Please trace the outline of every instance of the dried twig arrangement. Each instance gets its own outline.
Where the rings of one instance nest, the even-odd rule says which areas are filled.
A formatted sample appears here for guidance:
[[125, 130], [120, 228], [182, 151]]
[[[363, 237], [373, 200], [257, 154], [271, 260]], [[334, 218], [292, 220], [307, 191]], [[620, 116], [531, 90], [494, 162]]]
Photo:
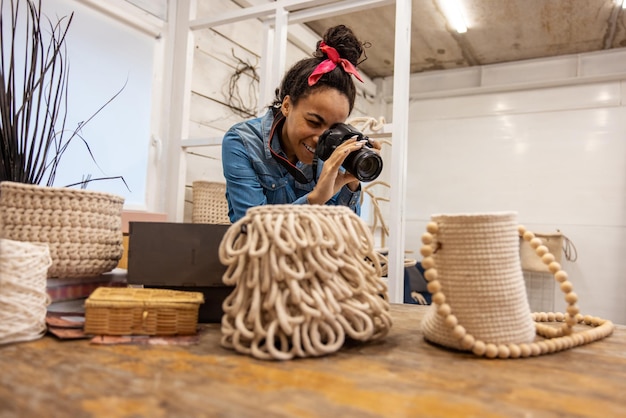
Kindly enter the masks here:
[[[81, 129], [122, 92], [123, 87], [92, 115], [73, 130], [66, 129], [69, 71], [65, 39], [74, 14], [61, 18], [54, 22], [41, 14], [41, 0], [10, 0], [10, 30], [5, 30], [6, 18], [0, 16], [0, 31], [2, 35], [0, 43], [0, 80], [2, 84], [0, 91], [0, 181], [10, 181], [29, 184], [52, 186], [61, 160], [69, 145], [77, 138], [81, 140], [93, 161], [95, 160], [88, 143], [81, 135]], [[86, 184], [92, 181], [108, 179], [120, 179], [126, 184], [122, 176], [103, 178], [91, 178], [75, 184]], [[25, 16], [22, 16], [21, 6], [26, 8]]]

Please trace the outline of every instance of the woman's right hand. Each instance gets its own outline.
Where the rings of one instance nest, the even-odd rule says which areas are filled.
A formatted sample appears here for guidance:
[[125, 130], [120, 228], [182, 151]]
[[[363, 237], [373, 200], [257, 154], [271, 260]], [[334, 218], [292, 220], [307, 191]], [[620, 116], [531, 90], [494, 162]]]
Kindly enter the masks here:
[[365, 141], [357, 141], [355, 137], [345, 141], [336, 148], [328, 159], [324, 163], [321, 174], [315, 187], [308, 195], [308, 200], [310, 204], [324, 204], [340, 191], [343, 186], [347, 185], [353, 191], [357, 190], [360, 183], [353, 175], [340, 168], [348, 155], [360, 149], [364, 146]]

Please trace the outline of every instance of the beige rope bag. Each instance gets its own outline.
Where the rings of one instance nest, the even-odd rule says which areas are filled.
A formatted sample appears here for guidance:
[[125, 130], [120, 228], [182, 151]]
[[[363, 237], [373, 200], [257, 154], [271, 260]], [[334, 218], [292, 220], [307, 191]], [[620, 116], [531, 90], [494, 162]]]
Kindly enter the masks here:
[[220, 260], [228, 267], [223, 277], [224, 284], [236, 286], [223, 303], [224, 312], [221, 328], [223, 346], [260, 359], [288, 360], [298, 357], [314, 357], [330, 354], [340, 349], [346, 340], [368, 341], [384, 338], [391, 326], [387, 287], [381, 276], [381, 269], [369, 227], [356, 215], [345, 206], [305, 205], [266, 205], [249, 209], [246, 216], [230, 226], [220, 245]]

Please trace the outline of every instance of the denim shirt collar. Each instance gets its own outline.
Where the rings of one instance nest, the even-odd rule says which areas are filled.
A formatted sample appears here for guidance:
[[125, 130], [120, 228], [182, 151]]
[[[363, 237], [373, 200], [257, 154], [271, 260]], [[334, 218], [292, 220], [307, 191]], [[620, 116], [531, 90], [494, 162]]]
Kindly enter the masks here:
[[264, 145], [264, 149], [266, 158], [272, 158], [285, 168], [294, 178], [299, 184], [307, 184], [315, 179], [309, 166], [299, 162], [295, 165], [288, 160], [281, 146], [279, 136], [279, 132], [285, 120], [285, 117], [279, 108], [271, 108], [263, 118], [262, 125], [263, 138], [268, 138]]
[[[264, 154], [267, 159], [273, 159], [272, 154], [270, 149], [270, 145], [275, 152], [284, 154], [280, 145], [280, 142], [275, 128], [284, 118], [279, 108], [270, 108], [262, 118], [261, 125], [262, 138], [269, 138], [269, 140], [264, 140]], [[278, 115], [282, 115], [282, 118], [278, 119]], [[270, 138], [270, 133], [273, 136]]]

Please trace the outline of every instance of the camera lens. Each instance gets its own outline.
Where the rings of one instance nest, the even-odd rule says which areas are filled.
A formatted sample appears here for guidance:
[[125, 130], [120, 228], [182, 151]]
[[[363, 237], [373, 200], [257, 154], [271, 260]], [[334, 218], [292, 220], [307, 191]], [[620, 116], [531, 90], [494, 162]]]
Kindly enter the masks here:
[[357, 150], [355, 157], [351, 162], [350, 167], [347, 168], [359, 181], [368, 182], [372, 181], [378, 177], [382, 171], [383, 165], [382, 159], [378, 153], [366, 149]]

